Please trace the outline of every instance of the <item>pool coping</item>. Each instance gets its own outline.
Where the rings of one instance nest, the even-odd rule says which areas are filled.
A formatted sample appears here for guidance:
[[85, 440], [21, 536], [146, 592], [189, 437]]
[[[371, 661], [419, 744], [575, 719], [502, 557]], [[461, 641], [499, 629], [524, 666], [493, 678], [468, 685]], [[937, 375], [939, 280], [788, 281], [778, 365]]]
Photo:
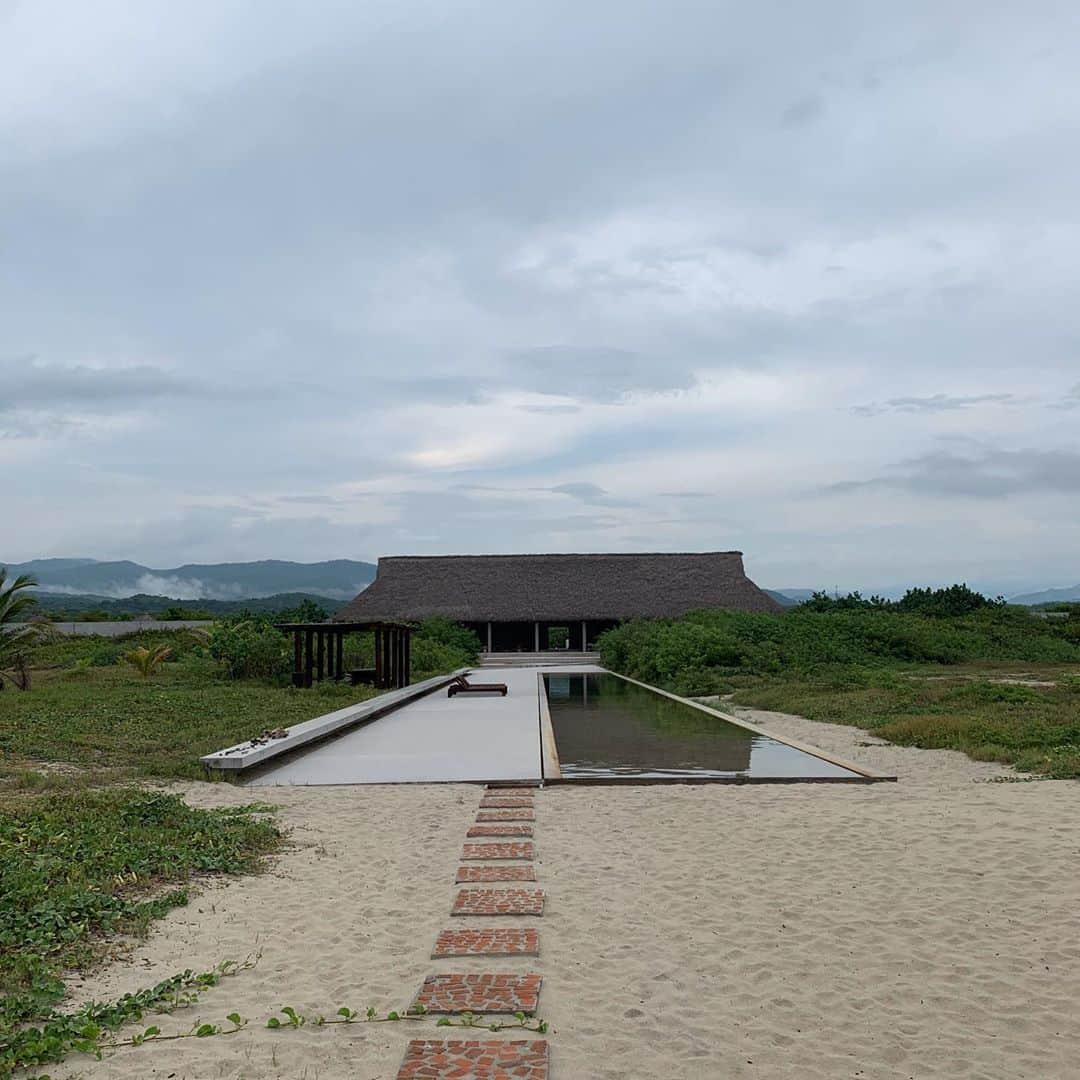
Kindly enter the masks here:
[[461, 675], [469, 673], [472, 669], [465, 667], [446, 675], [436, 676], [412, 685], [385, 693], [358, 703], [293, 725], [285, 729], [287, 735], [263, 742], [248, 740], [201, 757], [200, 761], [205, 768], [230, 772], [248, 769], [331, 736], [343, 733], [350, 728], [378, 718], [402, 706], [437, 690]]
[[[898, 776], [882, 773], [854, 763], [816, 747], [775, 733], [729, 714], [604, 667], [603, 671], [625, 681], [754, 733], [784, 744], [809, 755], [854, 773], [855, 777], [759, 777], [737, 776], [727, 777], [665, 776], [563, 777], [561, 773], [556, 782], [597, 784], [716, 783], [745, 784], [778, 783], [859, 783], [898, 782]], [[537, 674], [541, 682], [540, 697], [546, 703], [547, 695], [542, 683], [543, 671]]]
[[544, 679], [545, 671], [537, 670], [537, 685], [540, 737], [540, 759], [542, 780], [562, 780], [562, 774], [550, 711], [550, 707]]

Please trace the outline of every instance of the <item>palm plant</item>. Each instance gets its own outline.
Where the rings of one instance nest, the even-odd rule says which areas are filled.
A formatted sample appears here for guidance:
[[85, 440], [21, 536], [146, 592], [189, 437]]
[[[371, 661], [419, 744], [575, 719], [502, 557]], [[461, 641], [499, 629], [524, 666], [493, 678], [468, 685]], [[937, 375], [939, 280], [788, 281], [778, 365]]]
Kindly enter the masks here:
[[38, 584], [30, 575], [20, 575], [9, 582], [7, 567], [0, 567], [0, 690], [9, 682], [21, 689], [29, 689], [29, 674], [26, 666], [25, 647], [42, 637], [41, 629], [35, 625], [16, 620], [35, 603], [33, 596], [27, 591]]
[[140, 646], [124, 654], [122, 658], [136, 668], [144, 678], [149, 678], [172, 653], [172, 649], [164, 645], [159, 645], [152, 649]]

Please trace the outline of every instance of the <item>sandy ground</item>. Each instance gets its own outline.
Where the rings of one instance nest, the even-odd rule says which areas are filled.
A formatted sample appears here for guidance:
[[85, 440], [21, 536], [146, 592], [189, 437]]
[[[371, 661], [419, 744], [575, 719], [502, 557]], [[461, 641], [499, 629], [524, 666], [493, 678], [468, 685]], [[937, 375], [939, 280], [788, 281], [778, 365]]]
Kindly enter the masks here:
[[[404, 1007], [428, 972], [492, 969], [542, 972], [541, 1013], [552, 1022], [552, 1076], [557, 1078], [957, 1078], [1053, 1080], [1080, 1076], [1080, 785], [1068, 782], [994, 783], [1007, 772], [953, 753], [868, 745], [865, 732], [741, 709], [775, 731], [901, 776], [899, 785], [555, 787], [537, 794], [538, 876], [548, 895], [539, 961], [430, 961], [437, 931], [466, 920], [448, 919], [458, 852], [480, 794], [471, 785], [259, 789], [292, 830], [293, 846], [265, 876], [209, 887], [188, 907], [172, 913], [132, 955], [82, 984], [82, 996], [104, 997], [139, 988], [184, 967], [205, 967], [262, 950], [259, 966], [209, 992], [199, 1006], [160, 1021], [167, 1031], [238, 1011], [253, 1023], [239, 1035], [126, 1049], [100, 1063], [74, 1058], [52, 1076], [213, 1080], [221, 1077], [393, 1080], [408, 1037], [438, 1035], [428, 1022], [268, 1031], [264, 1019], [282, 1005], [331, 1014], [340, 1006]], [[251, 794], [222, 784], [187, 787], [191, 800], [204, 805], [244, 802]]]

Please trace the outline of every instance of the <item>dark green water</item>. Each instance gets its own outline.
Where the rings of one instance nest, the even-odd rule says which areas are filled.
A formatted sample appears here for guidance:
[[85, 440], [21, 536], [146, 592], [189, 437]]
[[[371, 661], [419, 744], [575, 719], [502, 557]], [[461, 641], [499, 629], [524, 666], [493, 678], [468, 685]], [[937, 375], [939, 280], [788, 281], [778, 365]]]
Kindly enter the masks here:
[[609, 674], [544, 674], [545, 683], [563, 778], [612, 777], [674, 778], [679, 777], [770, 779], [860, 779], [859, 775], [790, 746], [715, 717]]

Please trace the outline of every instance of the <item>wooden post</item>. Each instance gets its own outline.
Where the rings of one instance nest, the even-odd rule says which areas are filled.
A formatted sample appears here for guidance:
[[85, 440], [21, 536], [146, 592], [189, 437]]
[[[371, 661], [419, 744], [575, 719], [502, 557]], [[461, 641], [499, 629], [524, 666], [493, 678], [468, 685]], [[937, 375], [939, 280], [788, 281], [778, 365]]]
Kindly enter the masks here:
[[323, 681], [324, 675], [325, 651], [325, 633], [321, 630], [317, 630], [316, 633], [317, 642], [316, 647], [316, 659], [317, 681]]
[[411, 631], [403, 630], [404, 640], [404, 680], [403, 685], [407, 686], [411, 684]]
[[341, 680], [344, 674], [343, 669], [343, 645], [344, 631], [338, 630], [336, 637], [336, 655], [335, 670], [337, 679]]
[[382, 688], [384, 685], [384, 659], [382, 645], [382, 629], [377, 627], [374, 631], [375, 671], [375, 677], [374, 684], [376, 688]]
[[304, 679], [303, 684], [305, 688], [310, 688], [312, 684], [313, 658], [313, 631], [307, 628], [304, 632], [305, 636]]
[[293, 631], [294, 645], [294, 656], [293, 685], [299, 687], [303, 687], [302, 650], [301, 632], [298, 628]]

